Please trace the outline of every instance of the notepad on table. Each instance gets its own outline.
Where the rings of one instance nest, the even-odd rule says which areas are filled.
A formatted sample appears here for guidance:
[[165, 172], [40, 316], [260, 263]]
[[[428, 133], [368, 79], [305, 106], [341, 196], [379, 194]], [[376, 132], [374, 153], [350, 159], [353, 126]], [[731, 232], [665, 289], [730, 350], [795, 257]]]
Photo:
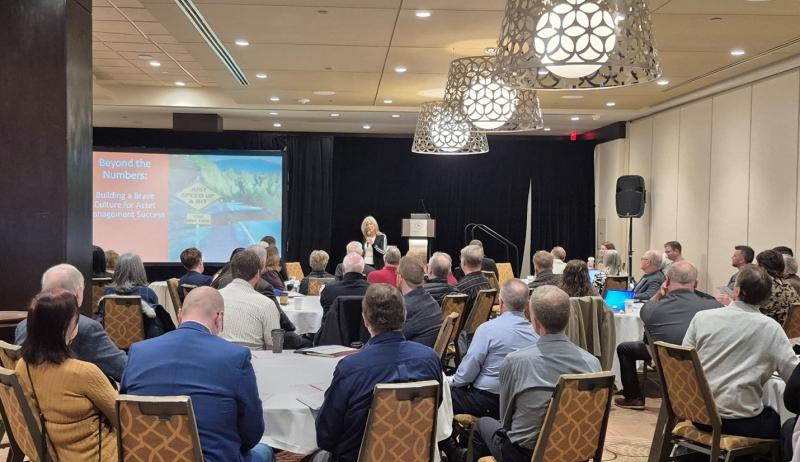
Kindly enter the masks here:
[[315, 347], [295, 350], [295, 353], [313, 356], [328, 357], [332, 358], [344, 356], [357, 352], [358, 350], [353, 348], [337, 345], [324, 345]]

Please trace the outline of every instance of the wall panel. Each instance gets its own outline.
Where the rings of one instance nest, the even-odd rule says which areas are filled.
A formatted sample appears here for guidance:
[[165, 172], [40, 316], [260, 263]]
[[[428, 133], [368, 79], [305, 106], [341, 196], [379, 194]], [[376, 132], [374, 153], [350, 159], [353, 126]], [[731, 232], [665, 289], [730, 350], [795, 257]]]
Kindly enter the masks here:
[[677, 234], [677, 221], [679, 154], [680, 130], [680, 110], [676, 109], [656, 115], [653, 121], [653, 144], [652, 167], [650, 186], [652, 208], [650, 244], [650, 248], [662, 250], [665, 242], [675, 239]]
[[[651, 178], [653, 143], [653, 118], [647, 118], [632, 122], [629, 126], [629, 136], [630, 140], [628, 174], [644, 176], [648, 196], [644, 216], [638, 219], [633, 219], [633, 273], [637, 278], [642, 274], [639, 269], [638, 260], [649, 247], [652, 203], [651, 196]], [[622, 243], [615, 243], [626, 261], [627, 259], [627, 236]], [[626, 220], [618, 219], [622, 223]]]
[[[627, 221], [617, 218], [615, 191], [617, 178], [627, 174], [628, 164], [628, 139], [620, 139], [598, 145], [595, 152], [596, 159], [595, 168], [597, 196], [596, 201], [598, 225], [596, 247], [604, 240], [609, 240], [614, 243], [623, 255], [627, 255], [627, 238]], [[601, 230], [601, 223], [605, 223], [605, 229]]]

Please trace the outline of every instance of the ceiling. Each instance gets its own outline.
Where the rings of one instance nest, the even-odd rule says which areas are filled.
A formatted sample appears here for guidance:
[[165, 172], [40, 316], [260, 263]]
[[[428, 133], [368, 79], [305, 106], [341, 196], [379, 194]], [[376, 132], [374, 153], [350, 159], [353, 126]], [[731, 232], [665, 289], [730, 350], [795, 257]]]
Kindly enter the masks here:
[[[249, 84], [241, 86], [201, 37], [174, 0], [93, 0], [94, 125], [102, 126], [170, 128], [172, 112], [215, 112], [223, 116], [225, 129], [374, 133], [413, 133], [419, 104], [441, 98], [450, 61], [455, 57], [480, 55], [496, 44], [505, 5], [505, 0], [193, 0], [196, 6], [245, 75]], [[532, 132], [548, 135], [590, 130], [613, 122], [630, 119], [666, 101], [800, 54], [800, 0], [650, 0], [654, 32], [664, 75], [670, 83], [664, 87], [651, 83], [616, 89], [539, 92], [549, 132]], [[162, 64], [155, 68], [141, 55], [147, 55]], [[417, 18], [417, 10], [430, 11], [430, 18]], [[734, 47], [747, 51], [744, 56], [731, 56]], [[234, 44], [240, 38], [249, 41], [249, 47]], [[396, 66], [407, 67], [407, 72], [395, 73]], [[256, 78], [257, 73], [267, 73], [267, 79]], [[314, 92], [336, 92], [332, 95], [319, 95]]]

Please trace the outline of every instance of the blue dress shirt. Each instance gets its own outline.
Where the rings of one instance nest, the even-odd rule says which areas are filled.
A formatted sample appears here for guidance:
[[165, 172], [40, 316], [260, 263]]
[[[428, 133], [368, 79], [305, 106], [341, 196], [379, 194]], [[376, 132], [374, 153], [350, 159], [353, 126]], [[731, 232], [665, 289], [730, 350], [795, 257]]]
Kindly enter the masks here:
[[442, 377], [440, 360], [432, 349], [416, 342], [406, 341], [401, 332], [393, 331], [380, 334], [372, 338], [359, 352], [343, 358], [336, 367], [332, 382], [325, 394], [325, 399], [316, 420], [317, 443], [319, 447], [331, 453], [337, 462], [353, 462], [357, 460], [376, 384], [415, 382], [429, 380], [437, 380], [441, 385]]
[[522, 312], [514, 311], [507, 311], [498, 317], [483, 324], [477, 329], [467, 352], [459, 366], [453, 379], [452, 386], [456, 387], [471, 385], [475, 388], [493, 393], [499, 394], [500, 388], [499, 376], [501, 367], [506, 356], [512, 352], [535, 345], [539, 338]]

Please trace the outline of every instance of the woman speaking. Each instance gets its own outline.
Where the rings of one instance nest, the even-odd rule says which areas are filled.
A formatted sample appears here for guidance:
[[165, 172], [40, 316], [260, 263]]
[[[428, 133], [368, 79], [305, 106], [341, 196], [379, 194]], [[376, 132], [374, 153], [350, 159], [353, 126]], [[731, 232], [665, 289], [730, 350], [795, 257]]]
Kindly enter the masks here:
[[361, 229], [364, 239], [363, 245], [364, 251], [364, 257], [365, 263], [372, 266], [376, 269], [380, 269], [384, 267], [383, 257], [385, 253], [387, 245], [387, 240], [386, 235], [380, 232], [377, 221], [371, 216], [367, 216], [362, 222]]

